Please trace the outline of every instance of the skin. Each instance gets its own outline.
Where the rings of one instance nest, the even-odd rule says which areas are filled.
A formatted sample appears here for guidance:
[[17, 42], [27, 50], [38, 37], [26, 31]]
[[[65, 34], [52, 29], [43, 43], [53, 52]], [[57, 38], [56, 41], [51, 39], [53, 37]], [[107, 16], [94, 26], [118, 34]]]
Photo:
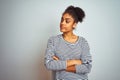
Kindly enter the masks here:
[[[75, 43], [78, 39], [78, 35], [77, 37], [73, 32], [73, 31], [77, 24], [74, 20], [74, 18], [68, 13], [64, 13], [66, 14], [63, 14], [61, 19], [60, 26], [60, 30], [63, 34], [62, 35], [64, 39], [65, 40], [71, 43]], [[75, 59], [73, 60], [67, 60], [67, 66], [66, 71], [71, 72], [76, 72], [75, 65], [81, 65], [82, 63], [82, 61], [80, 60]], [[55, 60], [59, 60], [60, 59], [56, 56], [53, 56], [54, 61]]]

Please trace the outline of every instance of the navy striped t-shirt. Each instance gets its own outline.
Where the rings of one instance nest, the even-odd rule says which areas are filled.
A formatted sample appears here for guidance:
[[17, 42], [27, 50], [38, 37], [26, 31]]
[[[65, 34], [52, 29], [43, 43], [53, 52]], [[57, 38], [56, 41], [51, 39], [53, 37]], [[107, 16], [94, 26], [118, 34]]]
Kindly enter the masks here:
[[[50, 37], [48, 41], [45, 55], [45, 65], [48, 70], [50, 70], [54, 71], [56, 75], [56, 79], [72, 80], [87, 79], [88, 79], [88, 74], [91, 70], [92, 64], [91, 65], [92, 60], [91, 53], [90, 55], [90, 50], [87, 40], [81, 36], [79, 36], [78, 40], [74, 43], [67, 42], [63, 37], [62, 34], [58, 34], [60, 35]], [[78, 59], [82, 60], [82, 64], [81, 65], [77, 65], [75, 66], [76, 70], [76, 73], [71, 72], [67, 72], [66, 69], [67, 68], [66, 63], [67, 60], [71, 60], [72, 59]], [[55, 56], [59, 57], [59, 60], [55, 60], [51, 57]]]

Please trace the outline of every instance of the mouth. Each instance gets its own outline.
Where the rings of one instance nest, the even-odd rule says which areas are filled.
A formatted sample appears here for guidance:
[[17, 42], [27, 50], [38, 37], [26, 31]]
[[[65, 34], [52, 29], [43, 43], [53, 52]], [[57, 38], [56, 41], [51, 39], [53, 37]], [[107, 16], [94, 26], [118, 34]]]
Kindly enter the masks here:
[[64, 29], [66, 27], [64, 26], [60, 26], [60, 29]]

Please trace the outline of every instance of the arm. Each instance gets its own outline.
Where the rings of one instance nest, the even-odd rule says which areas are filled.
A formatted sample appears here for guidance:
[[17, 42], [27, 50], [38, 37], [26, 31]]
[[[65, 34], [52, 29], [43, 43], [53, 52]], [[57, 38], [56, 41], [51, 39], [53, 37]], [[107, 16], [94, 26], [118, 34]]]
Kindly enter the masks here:
[[[83, 63], [82, 62], [81, 60], [67, 60], [67, 66], [66, 71], [71, 72], [76, 72], [76, 70], [75, 65], [79, 65]], [[56, 56], [53, 56], [53, 59], [58, 61], [60, 59]]]
[[88, 42], [84, 39], [83, 38], [82, 47], [82, 53], [81, 57], [82, 63], [81, 65], [77, 65], [75, 66], [76, 68], [76, 73], [80, 74], [83, 73], [89, 73], [91, 70], [92, 66], [91, 62], [92, 64], [92, 56], [91, 56], [89, 47]]
[[81, 65], [82, 63], [82, 61], [80, 60], [67, 60], [67, 66], [66, 71], [71, 72], [76, 72], [76, 70], [75, 66], [77, 65]]
[[82, 61], [80, 60], [67, 60], [67, 67], [78, 65], [82, 64]]
[[75, 74], [76, 70], [75, 65], [67, 67], [66, 71], [69, 72], [74, 72]]
[[[89, 73], [91, 70], [92, 66], [91, 61], [92, 63], [92, 57], [89, 50], [89, 46], [86, 40], [84, 39], [82, 43], [82, 51], [81, 60], [67, 60], [67, 64], [66, 62], [67, 66], [66, 71], [71, 72], [75, 72], [79, 74], [84, 73]], [[55, 60], [59, 60], [59, 58], [55, 56], [54, 57], [53, 59]]]
[[54, 39], [53, 41], [54, 37], [50, 37], [52, 38], [49, 38], [47, 45], [47, 47], [45, 55], [45, 60], [44, 58], [45, 62], [45, 65], [48, 70], [65, 70], [66, 68], [66, 61], [59, 60], [58, 62], [58, 60], [54, 60], [53, 57], [55, 55], [54, 52], [55, 47], [54, 44]]

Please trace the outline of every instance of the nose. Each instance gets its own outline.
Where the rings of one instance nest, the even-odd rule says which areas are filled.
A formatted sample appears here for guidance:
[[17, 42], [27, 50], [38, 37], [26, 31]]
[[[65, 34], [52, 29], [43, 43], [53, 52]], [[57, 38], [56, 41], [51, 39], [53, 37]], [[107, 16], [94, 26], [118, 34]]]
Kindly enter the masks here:
[[62, 26], [64, 23], [65, 25], [65, 20], [61, 21]]

